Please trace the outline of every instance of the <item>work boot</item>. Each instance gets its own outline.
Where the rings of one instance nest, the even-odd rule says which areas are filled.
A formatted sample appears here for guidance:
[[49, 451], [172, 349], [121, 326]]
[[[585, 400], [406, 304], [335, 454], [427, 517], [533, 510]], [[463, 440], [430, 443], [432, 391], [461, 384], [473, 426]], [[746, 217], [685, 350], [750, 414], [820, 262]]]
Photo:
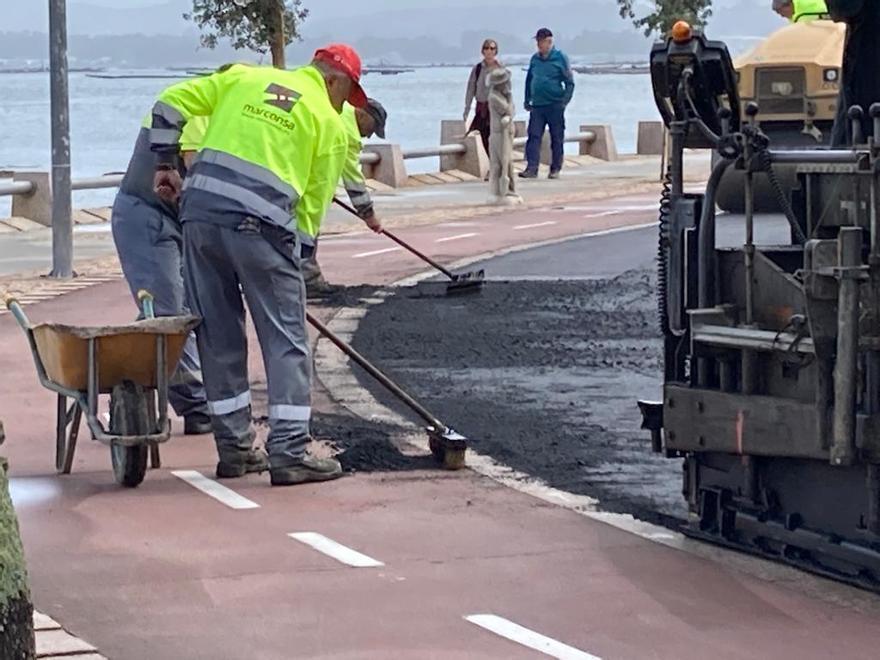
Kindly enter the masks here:
[[229, 478], [236, 478], [241, 477], [248, 473], [257, 473], [262, 472], [268, 469], [268, 460], [264, 451], [260, 449], [250, 449], [247, 453], [243, 461], [219, 461], [216, 468], [216, 475], [218, 479]]
[[548, 179], [558, 179], [560, 175], [560, 171], [558, 170], [551, 170], [548, 175]]
[[270, 469], [271, 485], [276, 486], [283, 486], [314, 482], [331, 480], [342, 476], [342, 466], [335, 458], [319, 458], [306, 454], [299, 464]]
[[321, 274], [319, 276], [311, 280], [305, 282], [307, 293], [307, 299], [312, 299], [321, 298], [334, 295], [338, 293], [342, 290], [342, 286], [329, 284]]
[[210, 433], [212, 429], [211, 419], [206, 413], [197, 412], [184, 416], [184, 435], [198, 435]]
[[520, 178], [529, 179], [537, 178], [538, 174], [537, 171], [529, 170], [528, 169], [519, 173], [518, 175]]

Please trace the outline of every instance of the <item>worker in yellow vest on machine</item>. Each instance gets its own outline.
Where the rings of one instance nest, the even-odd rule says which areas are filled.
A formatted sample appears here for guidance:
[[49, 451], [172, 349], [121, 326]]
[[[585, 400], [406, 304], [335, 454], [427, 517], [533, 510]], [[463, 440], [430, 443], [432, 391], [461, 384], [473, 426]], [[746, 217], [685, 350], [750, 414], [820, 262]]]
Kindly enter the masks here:
[[[302, 260], [311, 256], [322, 220], [341, 177], [349, 149], [346, 129], [340, 114], [346, 101], [356, 108], [365, 108], [368, 99], [360, 86], [361, 60], [353, 49], [340, 43], [318, 50], [310, 65], [291, 71], [265, 67], [234, 66], [224, 72], [175, 84], [164, 91], [153, 109], [150, 142], [159, 157], [154, 188], [164, 198], [172, 199], [182, 192], [180, 212], [184, 238], [185, 279], [193, 313], [204, 319], [196, 331], [210, 415], [218, 451], [217, 477], [239, 477], [252, 469], [247, 459], [253, 443], [243, 294], [257, 331], [267, 373], [270, 434], [266, 444], [272, 485], [286, 485], [337, 478], [342, 473], [338, 461], [308, 455], [311, 371], [305, 316], [305, 290], [301, 268]], [[199, 151], [183, 183], [176, 166], [181, 130], [197, 115], [211, 118]]]
[[825, 0], [772, 0], [772, 8], [778, 14], [794, 23], [829, 18], [829, 13], [826, 5]]

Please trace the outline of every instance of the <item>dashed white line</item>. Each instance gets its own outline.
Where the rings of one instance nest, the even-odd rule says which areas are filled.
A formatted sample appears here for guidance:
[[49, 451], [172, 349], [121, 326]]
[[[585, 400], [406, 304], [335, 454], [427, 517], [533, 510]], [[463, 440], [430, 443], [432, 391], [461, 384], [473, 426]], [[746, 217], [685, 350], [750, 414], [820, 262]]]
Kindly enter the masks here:
[[581, 217], [588, 219], [591, 218], [604, 217], [608, 216], [617, 215], [622, 212], [618, 210], [611, 210], [609, 211], [598, 212], [596, 213], [585, 214]]
[[209, 478], [194, 470], [181, 470], [177, 471], [171, 471], [173, 475], [181, 479], [200, 491], [224, 504], [229, 507], [237, 510], [259, 508], [258, 504], [240, 495], [234, 491]]
[[580, 650], [521, 626], [513, 622], [498, 616], [490, 614], [478, 614], [464, 617], [466, 620], [500, 636], [549, 656], [563, 660], [601, 660], [599, 657]]
[[398, 247], [390, 247], [387, 248], [356, 254], [351, 258], [359, 259], [401, 250], [402, 249]]
[[384, 566], [383, 563], [359, 552], [340, 544], [325, 536], [314, 532], [300, 532], [298, 533], [288, 533], [289, 537], [311, 547], [316, 550], [346, 565], [359, 568]]
[[545, 221], [545, 222], [529, 224], [514, 226], [513, 229], [515, 230], [519, 230], [549, 226], [557, 224], [557, 221]]
[[478, 233], [467, 233], [463, 234], [447, 237], [436, 239], [435, 242], [439, 243], [452, 241], [464, 239], [473, 237], [478, 235]]

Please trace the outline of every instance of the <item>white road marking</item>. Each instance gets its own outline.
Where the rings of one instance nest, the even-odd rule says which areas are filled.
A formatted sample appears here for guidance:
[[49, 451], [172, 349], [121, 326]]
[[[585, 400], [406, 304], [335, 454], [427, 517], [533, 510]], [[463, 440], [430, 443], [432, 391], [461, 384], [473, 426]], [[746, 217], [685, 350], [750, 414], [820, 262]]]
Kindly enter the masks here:
[[545, 222], [537, 223], [514, 226], [513, 229], [515, 230], [519, 230], [549, 226], [557, 224], [557, 221], [547, 221]]
[[108, 424], [110, 423], [110, 414], [109, 412], [105, 412], [101, 415], [105, 423]]
[[234, 491], [209, 478], [194, 470], [180, 470], [178, 471], [171, 471], [173, 475], [181, 479], [200, 491], [233, 509], [250, 509], [259, 508], [260, 505], [240, 495]]
[[378, 567], [385, 565], [381, 562], [336, 542], [320, 534], [313, 532], [300, 532], [298, 533], [289, 533], [288, 536], [344, 564], [355, 567]]
[[476, 222], [468, 220], [470, 221], [451, 222], [441, 223], [434, 226], [437, 228], [453, 228], [466, 227], [470, 228], [483, 226], [483, 223]]
[[456, 235], [454, 236], [441, 238], [436, 240], [435, 242], [439, 243], [453, 241], [473, 237], [478, 235], [478, 233], [466, 233], [464, 234]]
[[610, 235], [642, 229], [650, 227], [656, 226], [656, 221], [613, 228], [591, 232], [579, 236], [576, 238], [583, 238]]
[[388, 253], [401, 250], [401, 247], [391, 247], [382, 249], [356, 254], [351, 257], [357, 259]]
[[594, 213], [586, 214], [581, 217], [588, 219], [591, 218], [603, 217], [617, 215], [621, 213], [619, 210], [608, 210], [610, 211], [605, 211]]
[[563, 660], [601, 660], [599, 657], [585, 652], [526, 628], [504, 618], [490, 614], [478, 614], [464, 617], [467, 621], [505, 638], [549, 656]]

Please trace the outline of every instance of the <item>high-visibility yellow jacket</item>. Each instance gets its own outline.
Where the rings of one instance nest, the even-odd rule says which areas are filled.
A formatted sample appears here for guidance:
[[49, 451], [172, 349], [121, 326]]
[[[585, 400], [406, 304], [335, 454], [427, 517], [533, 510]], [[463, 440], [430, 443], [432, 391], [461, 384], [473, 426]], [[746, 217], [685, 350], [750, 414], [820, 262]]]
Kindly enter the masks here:
[[331, 105], [323, 78], [318, 70], [310, 65], [290, 72], [274, 68], [236, 65], [222, 72], [182, 82], [165, 89], [153, 109], [150, 139], [154, 150], [170, 162], [179, 150], [181, 131], [193, 116], [211, 116], [197, 157], [186, 179], [181, 213], [183, 221], [196, 220], [221, 224], [239, 224], [241, 214], [253, 216], [295, 232], [298, 227], [306, 243], [314, 240], [340, 178], [347, 154], [347, 135], [340, 115]]
[[793, 14], [790, 20], [794, 23], [810, 21], [828, 17], [828, 11], [825, 0], [794, 0], [793, 5]]
[[348, 141], [348, 154], [342, 175], [342, 182], [353, 206], [362, 218], [371, 214], [373, 210], [372, 199], [366, 184], [359, 158], [363, 147], [362, 140], [356, 117], [356, 109], [347, 102], [343, 108], [342, 117], [346, 130]]

